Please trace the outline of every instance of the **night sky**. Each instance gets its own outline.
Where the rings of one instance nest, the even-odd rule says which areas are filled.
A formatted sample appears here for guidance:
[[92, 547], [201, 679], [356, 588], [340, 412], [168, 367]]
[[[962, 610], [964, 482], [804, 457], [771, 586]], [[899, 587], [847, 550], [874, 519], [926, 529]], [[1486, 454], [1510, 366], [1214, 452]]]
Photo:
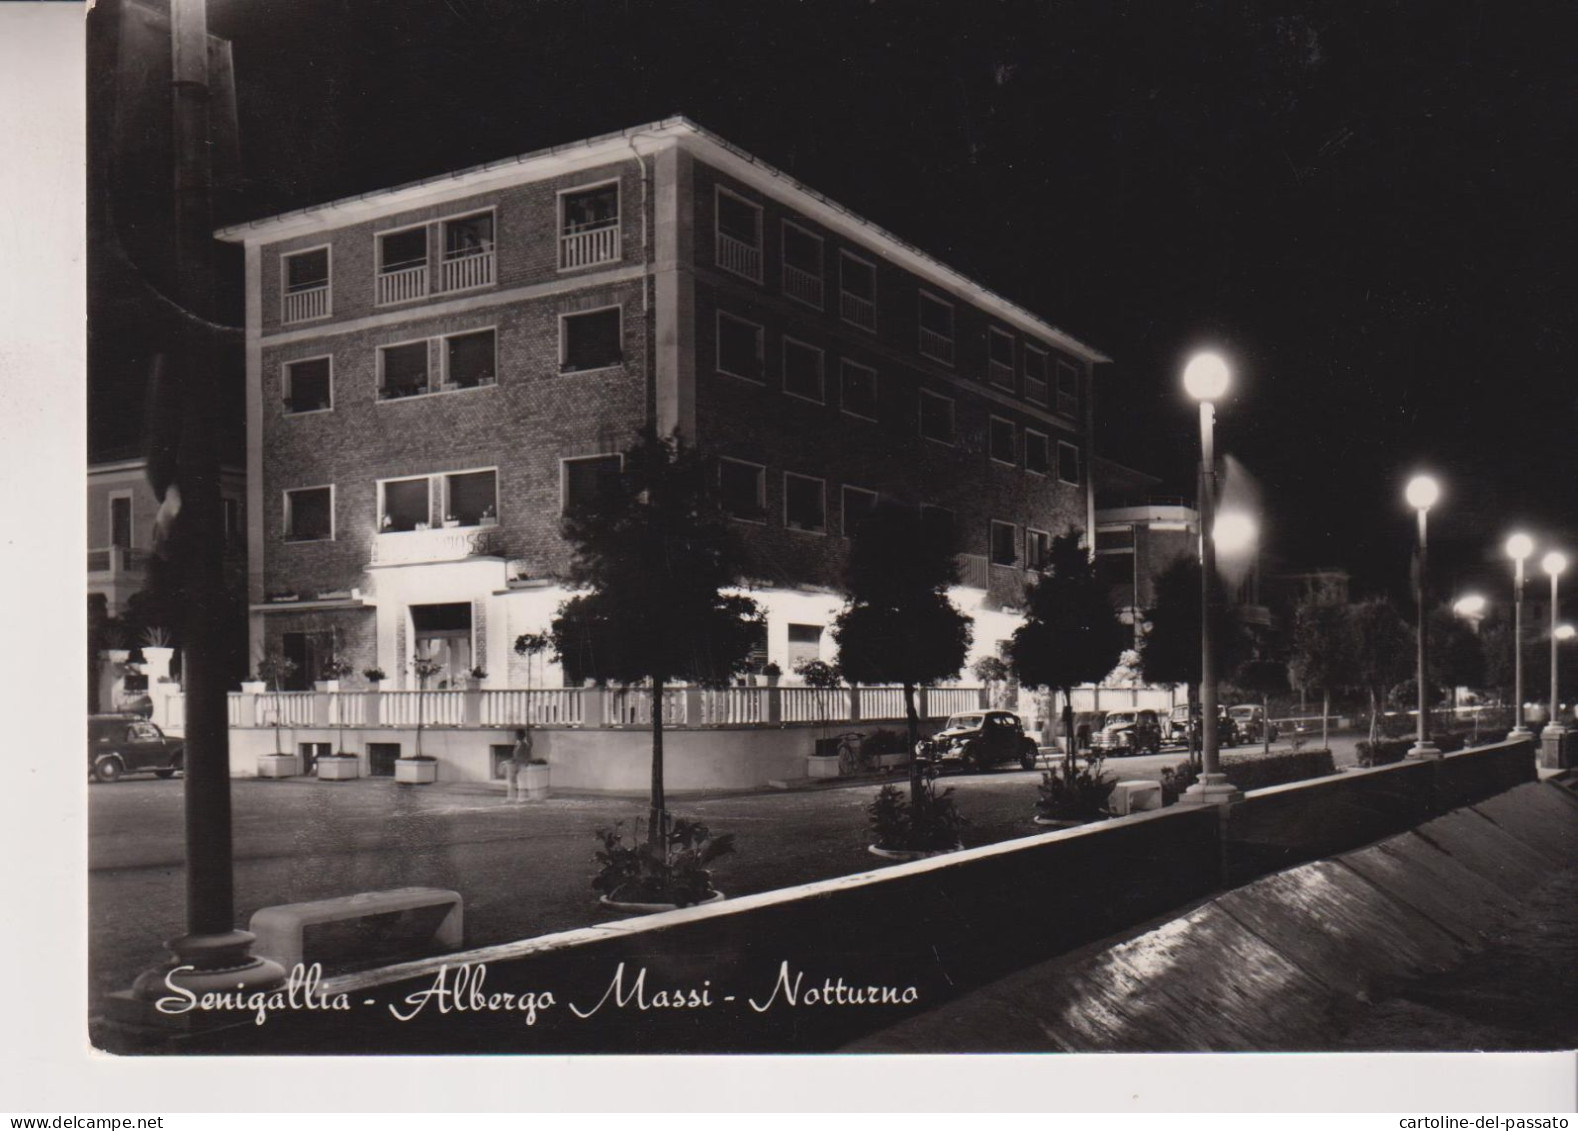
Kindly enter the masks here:
[[[1259, 477], [1268, 548], [1295, 564], [1349, 566], [1360, 589], [1403, 589], [1413, 524], [1400, 495], [1409, 471], [1427, 466], [1442, 477], [1446, 496], [1431, 518], [1439, 587], [1506, 584], [1499, 545], [1516, 521], [1578, 553], [1578, 75], [1573, 4], [1533, 3], [1515, 9], [1441, 3], [1184, 3], [723, 3], [461, 0], [210, 0], [210, 29], [234, 41], [244, 179], [223, 220], [260, 216], [683, 113], [1105, 352], [1115, 363], [1097, 370], [1099, 453], [1161, 476], [1172, 493], [1190, 492], [1198, 432], [1177, 376], [1191, 347], [1215, 345], [1235, 363], [1237, 390], [1220, 408], [1218, 443]], [[108, 315], [99, 322], [91, 434], [98, 449], [135, 440], [134, 379], [102, 359], [126, 352]]]

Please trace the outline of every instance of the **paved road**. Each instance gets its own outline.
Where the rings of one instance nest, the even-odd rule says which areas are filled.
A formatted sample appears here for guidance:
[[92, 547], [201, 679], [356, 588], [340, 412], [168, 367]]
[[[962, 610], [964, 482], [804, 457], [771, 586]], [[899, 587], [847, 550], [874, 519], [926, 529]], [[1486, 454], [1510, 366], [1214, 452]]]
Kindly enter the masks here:
[[[634, 822], [646, 815], [642, 799], [574, 796], [512, 806], [488, 786], [401, 787], [386, 779], [331, 784], [307, 779], [278, 781], [239, 780], [233, 783], [237, 922], [243, 925], [258, 907], [415, 884], [454, 889], [464, 896], [467, 944], [482, 945], [585, 926], [611, 917], [596, 906], [591, 889], [595, 830], [616, 821]], [[162, 960], [161, 940], [182, 932], [184, 913], [182, 782], [129, 779], [90, 789], [90, 973], [94, 1000]], [[737, 838], [738, 853], [715, 866], [716, 883], [729, 894], [746, 894], [889, 866], [866, 852], [865, 813], [877, 783], [812, 790], [679, 798], [674, 810]], [[1038, 773], [1015, 769], [946, 778], [969, 824], [964, 841], [971, 846], [1031, 835]], [[1156, 778], [1184, 758], [1182, 750], [1108, 761], [1108, 770], [1120, 779]]]

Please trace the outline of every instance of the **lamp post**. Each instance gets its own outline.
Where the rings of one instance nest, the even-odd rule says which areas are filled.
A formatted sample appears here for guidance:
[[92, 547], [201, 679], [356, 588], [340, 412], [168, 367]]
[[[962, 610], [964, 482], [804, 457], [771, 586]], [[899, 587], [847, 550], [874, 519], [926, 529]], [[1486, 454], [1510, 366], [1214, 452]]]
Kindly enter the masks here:
[[1406, 489], [1406, 501], [1417, 511], [1416, 598], [1418, 614], [1417, 633], [1417, 691], [1418, 725], [1415, 745], [1407, 752], [1411, 758], [1438, 758], [1442, 754], [1428, 739], [1428, 644], [1426, 582], [1427, 568], [1427, 513], [1439, 499], [1440, 491], [1437, 481], [1428, 475], [1417, 475], [1410, 480]]
[[1524, 581], [1524, 561], [1533, 554], [1534, 544], [1529, 535], [1519, 532], [1509, 537], [1506, 544], [1506, 552], [1514, 560], [1514, 726], [1508, 738], [1519, 738], [1530, 737], [1531, 733], [1524, 720], [1522, 633], [1521, 629]]
[[1540, 761], [1546, 768], [1561, 768], [1563, 764], [1563, 750], [1566, 732], [1560, 721], [1558, 689], [1558, 646], [1561, 639], [1558, 622], [1558, 579], [1568, 563], [1565, 555], [1557, 551], [1551, 551], [1542, 558], [1542, 567], [1550, 578], [1550, 698], [1549, 721], [1541, 735]]
[[1202, 772], [1197, 782], [1186, 790], [1182, 802], [1197, 804], [1228, 804], [1242, 799], [1243, 795], [1229, 783], [1219, 764], [1217, 725], [1217, 677], [1212, 636], [1215, 553], [1214, 549], [1216, 476], [1214, 452], [1214, 403], [1225, 393], [1230, 382], [1230, 369], [1219, 355], [1207, 352], [1193, 356], [1182, 374], [1186, 391], [1199, 402], [1202, 462], [1199, 507], [1202, 578], [1201, 672], [1200, 691], [1202, 722], [1201, 732]]

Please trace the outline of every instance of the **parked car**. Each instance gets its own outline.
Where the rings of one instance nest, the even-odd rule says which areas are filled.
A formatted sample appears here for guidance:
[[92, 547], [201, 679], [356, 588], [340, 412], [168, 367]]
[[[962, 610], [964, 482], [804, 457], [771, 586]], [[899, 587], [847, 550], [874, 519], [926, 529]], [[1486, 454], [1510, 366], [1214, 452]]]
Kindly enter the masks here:
[[[1163, 741], [1186, 746], [1190, 744], [1191, 711], [1187, 703], [1173, 707], [1168, 719], [1170, 728]], [[1231, 747], [1243, 741], [1237, 720], [1227, 708], [1219, 708], [1217, 730], [1219, 748]], [[1198, 725], [1198, 710], [1193, 721]]]
[[135, 715], [97, 715], [89, 717], [88, 762], [90, 777], [99, 782], [114, 782], [127, 774], [150, 772], [167, 779], [183, 768], [184, 742], [166, 736], [157, 725]]
[[1037, 757], [1037, 744], [1025, 732], [1022, 720], [1012, 712], [999, 710], [959, 713], [948, 718], [942, 730], [923, 746], [924, 756], [943, 766], [954, 764], [981, 770], [1005, 762], [1017, 761], [1023, 769], [1034, 769]]
[[1111, 756], [1147, 753], [1152, 754], [1159, 753], [1161, 746], [1161, 724], [1156, 712], [1148, 709], [1109, 712], [1102, 728], [1094, 735], [1091, 745], [1093, 755]]
[[1229, 715], [1235, 724], [1235, 731], [1239, 741], [1250, 744], [1266, 742], [1266, 732], [1269, 726], [1269, 741], [1275, 742], [1278, 736], [1278, 729], [1274, 723], [1268, 723], [1263, 708], [1256, 704], [1245, 704], [1235, 706], [1229, 709]]
[[1188, 746], [1190, 733], [1191, 711], [1189, 705], [1185, 703], [1175, 705], [1166, 717], [1163, 728], [1163, 741]]

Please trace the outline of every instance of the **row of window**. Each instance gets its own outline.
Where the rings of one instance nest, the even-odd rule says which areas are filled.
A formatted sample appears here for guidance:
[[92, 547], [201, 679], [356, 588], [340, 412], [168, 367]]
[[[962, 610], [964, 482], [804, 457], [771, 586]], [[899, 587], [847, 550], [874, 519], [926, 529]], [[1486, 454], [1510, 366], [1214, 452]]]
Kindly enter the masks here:
[[[765, 466], [730, 458], [719, 460], [720, 495], [725, 512], [737, 520], [765, 525], [767, 521]], [[826, 505], [826, 481], [818, 477], [787, 471], [783, 473], [783, 524], [788, 529], [814, 534], [826, 535], [830, 528]], [[880, 498], [876, 491], [849, 484], [839, 486], [839, 511], [837, 532], [848, 539], [856, 536], [865, 517], [875, 508]], [[1018, 565], [1018, 527], [1012, 523], [993, 520], [990, 527], [989, 558], [994, 565]], [[947, 508], [923, 503], [920, 507], [922, 521], [931, 536], [952, 544], [955, 534], [954, 513]], [[1047, 563], [1051, 536], [1046, 532], [1026, 527], [1024, 557], [1027, 568], [1042, 569]]]
[[[377, 384], [379, 399], [386, 400], [495, 385], [497, 378], [497, 333], [494, 327], [381, 346], [377, 350]], [[623, 363], [622, 309], [614, 306], [559, 316], [560, 373], [575, 373], [617, 366]], [[286, 413], [323, 411], [333, 408], [332, 358], [328, 355], [290, 361], [283, 365], [281, 390]]]
[[[1050, 401], [1052, 360], [1049, 351], [1029, 342], [1018, 345], [1014, 333], [995, 325], [988, 329], [988, 382], [1013, 391], [1022, 375], [1025, 399], [1073, 416], [1078, 412], [1078, 369], [1062, 358], [1055, 361], [1056, 405]], [[721, 268], [757, 284], [763, 283], [763, 207], [719, 185], [716, 189], [715, 232], [716, 263]], [[825, 254], [823, 238], [785, 218], [781, 223], [782, 293], [788, 298], [823, 312], [827, 309], [824, 298]], [[837, 257], [838, 311], [843, 322], [876, 333], [876, 270], [874, 264], [842, 248]], [[918, 353], [952, 367], [955, 361], [954, 303], [922, 288], [918, 293]]]
[[[385, 306], [420, 300], [432, 294], [461, 292], [495, 284], [496, 217], [492, 208], [374, 232], [375, 305]], [[558, 270], [570, 271], [619, 261], [622, 257], [619, 182], [609, 181], [559, 192], [557, 210]], [[332, 313], [332, 245], [323, 245], [286, 254], [281, 259], [281, 321], [289, 324], [329, 317]]]
[[[377, 530], [384, 535], [448, 527], [467, 528], [495, 526], [499, 520], [498, 472], [496, 467], [384, 479], [377, 481]], [[335, 539], [335, 487], [331, 484], [285, 490], [283, 537], [287, 542], [324, 541]], [[561, 459], [561, 506], [566, 513], [588, 503], [616, 483], [622, 467], [622, 455], [614, 454]]]

